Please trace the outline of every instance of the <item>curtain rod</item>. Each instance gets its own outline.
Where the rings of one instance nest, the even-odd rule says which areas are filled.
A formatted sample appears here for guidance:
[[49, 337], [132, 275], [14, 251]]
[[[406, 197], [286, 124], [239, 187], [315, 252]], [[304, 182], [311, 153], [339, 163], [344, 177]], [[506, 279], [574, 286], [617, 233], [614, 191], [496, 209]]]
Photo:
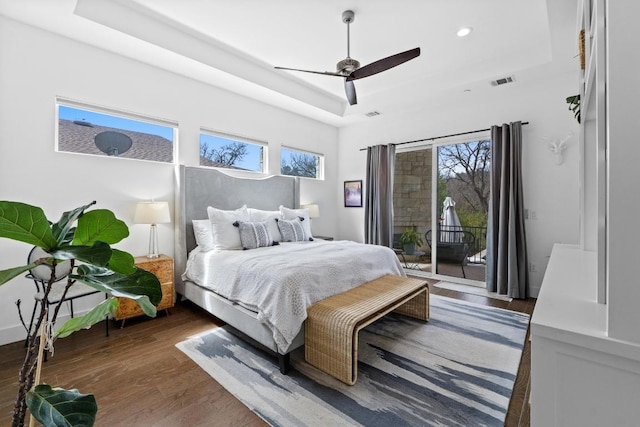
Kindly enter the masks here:
[[[487, 128], [483, 129], [452, 134], [434, 137], [415, 140], [391, 144], [396, 146], [401, 145], [425, 141], [429, 141], [451, 137], [464, 135], [488, 131], [492, 128]], [[528, 125], [530, 122], [522, 122], [522, 125]], [[367, 148], [362, 148], [358, 151], [363, 151], [367, 150], [368, 146]]]

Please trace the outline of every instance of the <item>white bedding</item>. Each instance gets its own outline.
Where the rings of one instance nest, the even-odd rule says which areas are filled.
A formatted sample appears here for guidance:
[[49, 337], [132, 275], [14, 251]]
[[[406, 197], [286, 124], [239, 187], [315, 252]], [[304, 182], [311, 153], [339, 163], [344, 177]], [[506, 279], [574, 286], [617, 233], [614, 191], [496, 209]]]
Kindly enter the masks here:
[[306, 320], [306, 309], [316, 302], [387, 274], [406, 276], [399, 261], [393, 250], [383, 246], [361, 244], [349, 241], [327, 241], [318, 240], [311, 242], [298, 242], [282, 243], [276, 246], [243, 251], [239, 250], [202, 252], [197, 248], [190, 254], [183, 278], [209, 289], [226, 298], [258, 313], [258, 319], [270, 328], [279, 351], [285, 352]]

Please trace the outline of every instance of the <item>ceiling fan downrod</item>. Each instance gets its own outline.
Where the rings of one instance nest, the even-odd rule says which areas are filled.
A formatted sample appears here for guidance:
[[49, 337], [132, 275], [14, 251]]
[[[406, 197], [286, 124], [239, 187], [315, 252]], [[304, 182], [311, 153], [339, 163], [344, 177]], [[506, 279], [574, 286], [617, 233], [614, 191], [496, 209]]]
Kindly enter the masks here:
[[345, 10], [342, 14], [342, 20], [347, 26], [347, 57], [343, 60], [339, 61], [336, 65], [337, 72], [342, 74], [348, 75], [360, 67], [359, 61], [355, 60], [350, 57], [350, 24], [354, 21], [355, 17], [355, 13], [351, 10]]

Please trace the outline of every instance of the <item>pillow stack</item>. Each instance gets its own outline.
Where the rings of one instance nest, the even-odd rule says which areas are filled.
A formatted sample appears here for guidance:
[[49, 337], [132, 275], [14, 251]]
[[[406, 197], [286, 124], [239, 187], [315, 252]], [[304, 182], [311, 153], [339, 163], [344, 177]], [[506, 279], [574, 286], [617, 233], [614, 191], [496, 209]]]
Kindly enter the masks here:
[[235, 210], [224, 210], [209, 206], [207, 210], [209, 220], [192, 220], [196, 242], [201, 251], [251, 249], [273, 245], [279, 242], [309, 241], [313, 240], [308, 209], [291, 209], [280, 205], [279, 210], [271, 211], [249, 208], [245, 205]]

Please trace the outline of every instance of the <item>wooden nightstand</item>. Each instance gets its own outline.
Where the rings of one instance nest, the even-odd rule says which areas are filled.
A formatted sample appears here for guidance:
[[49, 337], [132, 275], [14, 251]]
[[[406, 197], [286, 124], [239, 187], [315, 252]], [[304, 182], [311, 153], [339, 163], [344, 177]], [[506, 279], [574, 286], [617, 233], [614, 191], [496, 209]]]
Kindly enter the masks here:
[[[168, 315], [168, 309], [174, 306], [174, 269], [173, 258], [165, 255], [161, 255], [156, 258], [149, 258], [145, 256], [135, 257], [135, 265], [156, 275], [161, 284], [163, 297], [157, 308], [158, 311], [165, 309]], [[114, 319], [117, 321], [122, 320], [121, 328], [124, 327], [125, 319], [144, 315], [144, 313], [137, 303], [133, 300], [125, 298], [119, 298], [119, 306], [117, 310], [114, 314]]]

